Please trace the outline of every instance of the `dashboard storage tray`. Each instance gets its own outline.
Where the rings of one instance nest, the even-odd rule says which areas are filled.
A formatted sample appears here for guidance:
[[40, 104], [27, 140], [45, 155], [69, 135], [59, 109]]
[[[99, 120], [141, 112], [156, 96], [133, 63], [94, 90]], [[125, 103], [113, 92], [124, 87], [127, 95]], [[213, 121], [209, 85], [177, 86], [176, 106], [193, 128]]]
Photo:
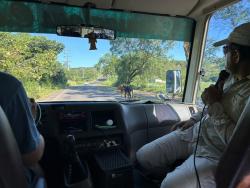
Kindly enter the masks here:
[[133, 186], [132, 164], [130, 162], [128, 158], [124, 155], [120, 149], [116, 149], [114, 150], [110, 150], [95, 154], [94, 158], [96, 165], [97, 179], [97, 183], [94, 178], [93, 181], [96, 182], [97, 187], [108, 188], [132, 188]]

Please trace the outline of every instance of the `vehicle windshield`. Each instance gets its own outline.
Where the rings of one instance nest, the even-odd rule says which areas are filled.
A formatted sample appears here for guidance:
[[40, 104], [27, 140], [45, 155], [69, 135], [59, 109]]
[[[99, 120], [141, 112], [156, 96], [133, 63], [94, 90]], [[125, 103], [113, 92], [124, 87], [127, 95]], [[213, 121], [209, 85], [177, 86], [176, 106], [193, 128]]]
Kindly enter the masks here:
[[[187, 18], [120, 11], [84, 8], [36, 3], [25, 3], [18, 1], [6, 1], [0, 5], [1, 14], [0, 27], [0, 71], [9, 73], [21, 80], [29, 96], [39, 101], [111, 101], [158, 100], [182, 100], [185, 90], [185, 84], [195, 21]], [[66, 26], [86, 25], [115, 30], [116, 40], [95, 39], [96, 50], [90, 50], [92, 44], [90, 39], [78, 37], [60, 36], [56, 34], [58, 26]]]

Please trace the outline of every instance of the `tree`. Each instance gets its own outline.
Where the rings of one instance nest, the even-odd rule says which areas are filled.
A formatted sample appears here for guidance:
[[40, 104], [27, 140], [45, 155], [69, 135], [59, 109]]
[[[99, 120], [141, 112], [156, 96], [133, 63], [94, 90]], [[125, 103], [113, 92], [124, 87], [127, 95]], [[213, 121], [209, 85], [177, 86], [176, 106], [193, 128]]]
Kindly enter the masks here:
[[118, 64], [119, 59], [118, 58], [118, 57], [109, 53], [106, 54], [102, 57], [101, 57], [99, 61], [95, 66], [96, 69], [104, 76], [108, 78], [110, 77], [114, 77], [116, 74], [116, 68]]
[[222, 9], [216, 12], [215, 13], [211, 19], [209, 29], [207, 43], [206, 41], [205, 55], [204, 59], [206, 63], [218, 63], [217, 58], [218, 60], [218, 50], [222, 50], [221, 49], [214, 47], [212, 44], [218, 40], [217, 36], [213, 33], [220, 32], [225, 32], [227, 33], [232, 30], [239, 25], [243, 23], [248, 22], [250, 21], [250, 9], [249, 4], [243, 1], [239, 2], [234, 4], [228, 7]]
[[190, 56], [191, 44], [190, 42], [184, 42], [183, 45], [184, 50], [185, 54], [186, 61], [188, 64]]
[[98, 78], [98, 74], [97, 69], [93, 67], [88, 67], [90, 68], [84, 68], [84, 80], [89, 81], [93, 81], [97, 79]]
[[[0, 69], [5, 72], [7, 72], [14, 75], [25, 83], [27, 81], [37, 82], [41, 84], [49, 82], [53, 84], [59, 84], [59, 80], [61, 80], [61, 84], [65, 84], [65, 77], [64, 70], [57, 60], [57, 55], [63, 50], [64, 46], [60, 43], [53, 41], [49, 40], [45, 37], [31, 36], [33, 35], [27, 34], [0, 33]], [[52, 81], [54, 77], [58, 81]]]
[[[225, 8], [218, 11], [214, 14], [214, 19], [215, 19], [222, 24], [220, 24], [220, 29], [227, 29], [231, 30], [237, 26], [250, 20], [250, 14], [249, 5], [247, 5], [247, 3], [243, 1], [241, 1], [239, 2], [234, 4], [230, 6]], [[249, 0], [248, 2], [250, 2]]]
[[125, 83], [129, 85], [137, 76], [142, 75], [146, 71], [152, 66], [152, 59], [156, 57], [166, 57], [167, 51], [173, 46], [173, 42], [157, 40], [136, 39], [124, 38], [119, 38], [114, 41], [111, 41], [111, 50], [112, 54], [118, 56], [119, 60], [116, 67], [117, 76], [118, 76], [117, 84]]
[[[203, 67], [206, 71], [205, 77], [201, 77], [202, 81], [201, 85], [200, 92], [206, 87], [210, 84], [216, 81], [219, 74], [219, 71], [225, 68], [225, 60], [221, 52], [222, 49], [213, 46], [213, 43], [223, 38], [218, 38], [218, 33], [227, 33], [231, 32], [234, 28], [243, 23], [250, 21], [250, 16], [249, 1], [244, 0], [222, 9], [215, 12], [210, 21], [209, 26], [208, 36], [207, 38], [204, 56], [203, 63]], [[200, 94], [197, 95], [200, 96]]]

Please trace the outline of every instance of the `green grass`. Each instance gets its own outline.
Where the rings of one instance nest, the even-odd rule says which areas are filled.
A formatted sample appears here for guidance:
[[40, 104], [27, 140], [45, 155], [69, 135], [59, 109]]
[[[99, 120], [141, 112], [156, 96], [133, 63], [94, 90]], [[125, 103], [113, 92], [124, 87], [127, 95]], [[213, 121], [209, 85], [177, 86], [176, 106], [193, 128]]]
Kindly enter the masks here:
[[85, 82], [83, 81], [78, 81], [72, 80], [68, 80], [67, 83], [68, 86], [78, 86], [83, 84]]
[[50, 84], [46, 84], [40, 85], [39, 83], [30, 81], [26, 81], [28, 82], [23, 82], [23, 84], [28, 96], [29, 97], [33, 98], [37, 100], [39, 99], [48, 97], [49, 95], [62, 89], [63, 89], [63, 86], [53, 86]]
[[143, 91], [154, 92], [156, 93], [163, 92], [167, 89], [165, 89], [165, 84], [163, 83], [164, 84], [156, 83], [149, 83], [143, 88], [142, 89]]

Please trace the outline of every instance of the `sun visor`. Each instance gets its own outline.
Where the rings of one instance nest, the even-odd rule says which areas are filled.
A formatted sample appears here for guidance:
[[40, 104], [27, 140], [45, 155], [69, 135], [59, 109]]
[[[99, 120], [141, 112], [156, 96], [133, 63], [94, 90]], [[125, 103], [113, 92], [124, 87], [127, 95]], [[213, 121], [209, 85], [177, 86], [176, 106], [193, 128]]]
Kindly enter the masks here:
[[0, 31], [13, 32], [45, 33], [56, 33], [56, 27], [62, 25], [80, 25], [95, 26], [115, 30], [117, 37], [142, 38], [147, 39], [158, 39], [167, 40], [184, 41], [191, 42], [195, 23], [194, 20], [187, 18], [158, 15], [121, 11], [97, 9], [92, 9], [77, 7], [52, 4], [45, 4], [33, 2], [7, 1], [1, 1], [0, 8]]

